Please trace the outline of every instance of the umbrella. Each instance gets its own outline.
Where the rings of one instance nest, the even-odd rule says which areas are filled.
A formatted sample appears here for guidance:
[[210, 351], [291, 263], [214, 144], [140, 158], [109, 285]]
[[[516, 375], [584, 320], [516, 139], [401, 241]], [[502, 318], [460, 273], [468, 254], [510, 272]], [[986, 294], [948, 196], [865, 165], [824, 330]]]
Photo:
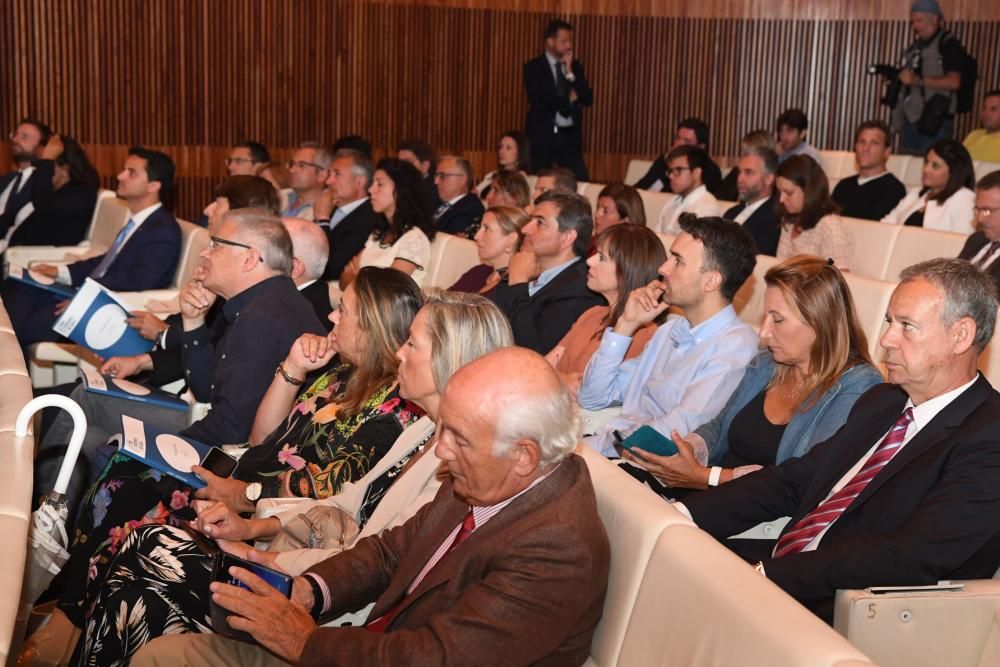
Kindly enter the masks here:
[[67, 397], [59, 395], [44, 395], [33, 399], [24, 406], [18, 415], [15, 426], [15, 434], [19, 437], [27, 437], [30, 420], [36, 412], [47, 407], [57, 407], [67, 410], [73, 419], [74, 429], [54, 487], [33, 515], [29, 528], [27, 558], [17, 620], [12, 641], [16, 646], [22, 639], [35, 601], [48, 587], [55, 575], [59, 573], [69, 557], [69, 540], [66, 530], [68, 514], [65, 495], [72, 473], [82, 446], [87, 424], [83, 411], [77, 403]]

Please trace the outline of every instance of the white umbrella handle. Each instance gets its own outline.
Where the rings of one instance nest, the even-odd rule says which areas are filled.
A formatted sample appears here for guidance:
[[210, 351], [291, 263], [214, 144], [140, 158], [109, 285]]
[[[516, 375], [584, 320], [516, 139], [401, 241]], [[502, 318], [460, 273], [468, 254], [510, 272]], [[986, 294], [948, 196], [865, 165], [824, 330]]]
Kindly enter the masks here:
[[28, 426], [33, 415], [37, 412], [47, 407], [58, 407], [67, 410], [73, 420], [73, 430], [66, 453], [53, 490], [54, 493], [65, 494], [67, 490], [73, 470], [82, 447], [87, 428], [87, 421], [82, 409], [76, 402], [66, 396], [55, 394], [49, 394], [34, 398], [25, 405], [18, 414], [15, 425], [15, 436], [25, 438], [28, 434]]

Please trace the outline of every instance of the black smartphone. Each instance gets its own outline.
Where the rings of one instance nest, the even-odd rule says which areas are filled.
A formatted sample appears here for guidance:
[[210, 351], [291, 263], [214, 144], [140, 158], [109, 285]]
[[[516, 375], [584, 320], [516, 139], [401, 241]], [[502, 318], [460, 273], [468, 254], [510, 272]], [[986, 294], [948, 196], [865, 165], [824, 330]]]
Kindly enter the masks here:
[[[235, 566], [249, 570], [275, 588], [287, 598], [291, 597], [293, 577], [289, 575], [256, 563], [251, 562], [220, 551], [215, 557], [212, 580], [240, 587], [249, 590], [248, 586], [231, 575], [229, 569]], [[256, 643], [255, 639], [246, 632], [234, 630], [228, 624], [227, 617], [234, 613], [219, 606], [213, 600], [210, 604], [210, 614], [213, 627], [218, 634], [245, 642]]]
[[238, 465], [238, 460], [225, 452], [218, 447], [212, 447], [206, 455], [204, 459], [201, 463], [202, 467], [216, 475], [223, 478], [230, 477]]

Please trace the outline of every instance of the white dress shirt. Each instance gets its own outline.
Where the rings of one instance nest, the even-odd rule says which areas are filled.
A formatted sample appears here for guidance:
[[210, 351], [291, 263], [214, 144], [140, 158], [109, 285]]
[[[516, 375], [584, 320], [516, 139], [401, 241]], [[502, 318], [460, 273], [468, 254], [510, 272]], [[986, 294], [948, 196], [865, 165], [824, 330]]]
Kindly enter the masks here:
[[693, 213], [699, 217], [721, 216], [721, 208], [717, 199], [703, 185], [690, 192], [687, 196], [677, 195], [662, 209], [654, 231], [661, 233], [677, 235], [681, 231], [678, 221], [682, 213], [688, 212]]

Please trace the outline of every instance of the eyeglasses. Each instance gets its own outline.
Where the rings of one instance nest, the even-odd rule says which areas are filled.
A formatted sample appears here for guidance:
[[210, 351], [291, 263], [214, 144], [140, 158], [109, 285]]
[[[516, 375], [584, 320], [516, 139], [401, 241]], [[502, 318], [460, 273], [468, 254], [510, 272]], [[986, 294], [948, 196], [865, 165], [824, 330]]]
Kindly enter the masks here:
[[240, 164], [246, 162], [254, 164], [258, 162], [252, 158], [232, 157], [225, 157], [224, 160], [225, 165], [229, 166], [234, 163]]
[[443, 179], [449, 177], [463, 177], [466, 175], [463, 173], [436, 172], [434, 176], [435, 180], [439, 179]]
[[327, 168], [315, 163], [299, 160], [289, 160], [287, 163], [287, 168], [291, 170], [295, 167], [302, 169], [309, 167], [322, 171], [323, 170], [327, 170]]
[[1000, 207], [974, 207], [973, 210], [974, 216], [978, 217], [982, 213], [985, 217], [989, 217], [996, 213], [1000, 211]]
[[685, 171], [691, 171], [691, 167], [672, 167], [667, 170], [668, 174], [672, 176], [677, 176], [681, 174]]
[[[245, 249], [254, 250], [252, 246], [238, 242], [213, 236], [211, 235], [208, 247], [210, 251], [215, 251], [222, 245], [241, 248]], [[262, 262], [264, 261], [262, 256], [259, 256], [259, 261]]]

